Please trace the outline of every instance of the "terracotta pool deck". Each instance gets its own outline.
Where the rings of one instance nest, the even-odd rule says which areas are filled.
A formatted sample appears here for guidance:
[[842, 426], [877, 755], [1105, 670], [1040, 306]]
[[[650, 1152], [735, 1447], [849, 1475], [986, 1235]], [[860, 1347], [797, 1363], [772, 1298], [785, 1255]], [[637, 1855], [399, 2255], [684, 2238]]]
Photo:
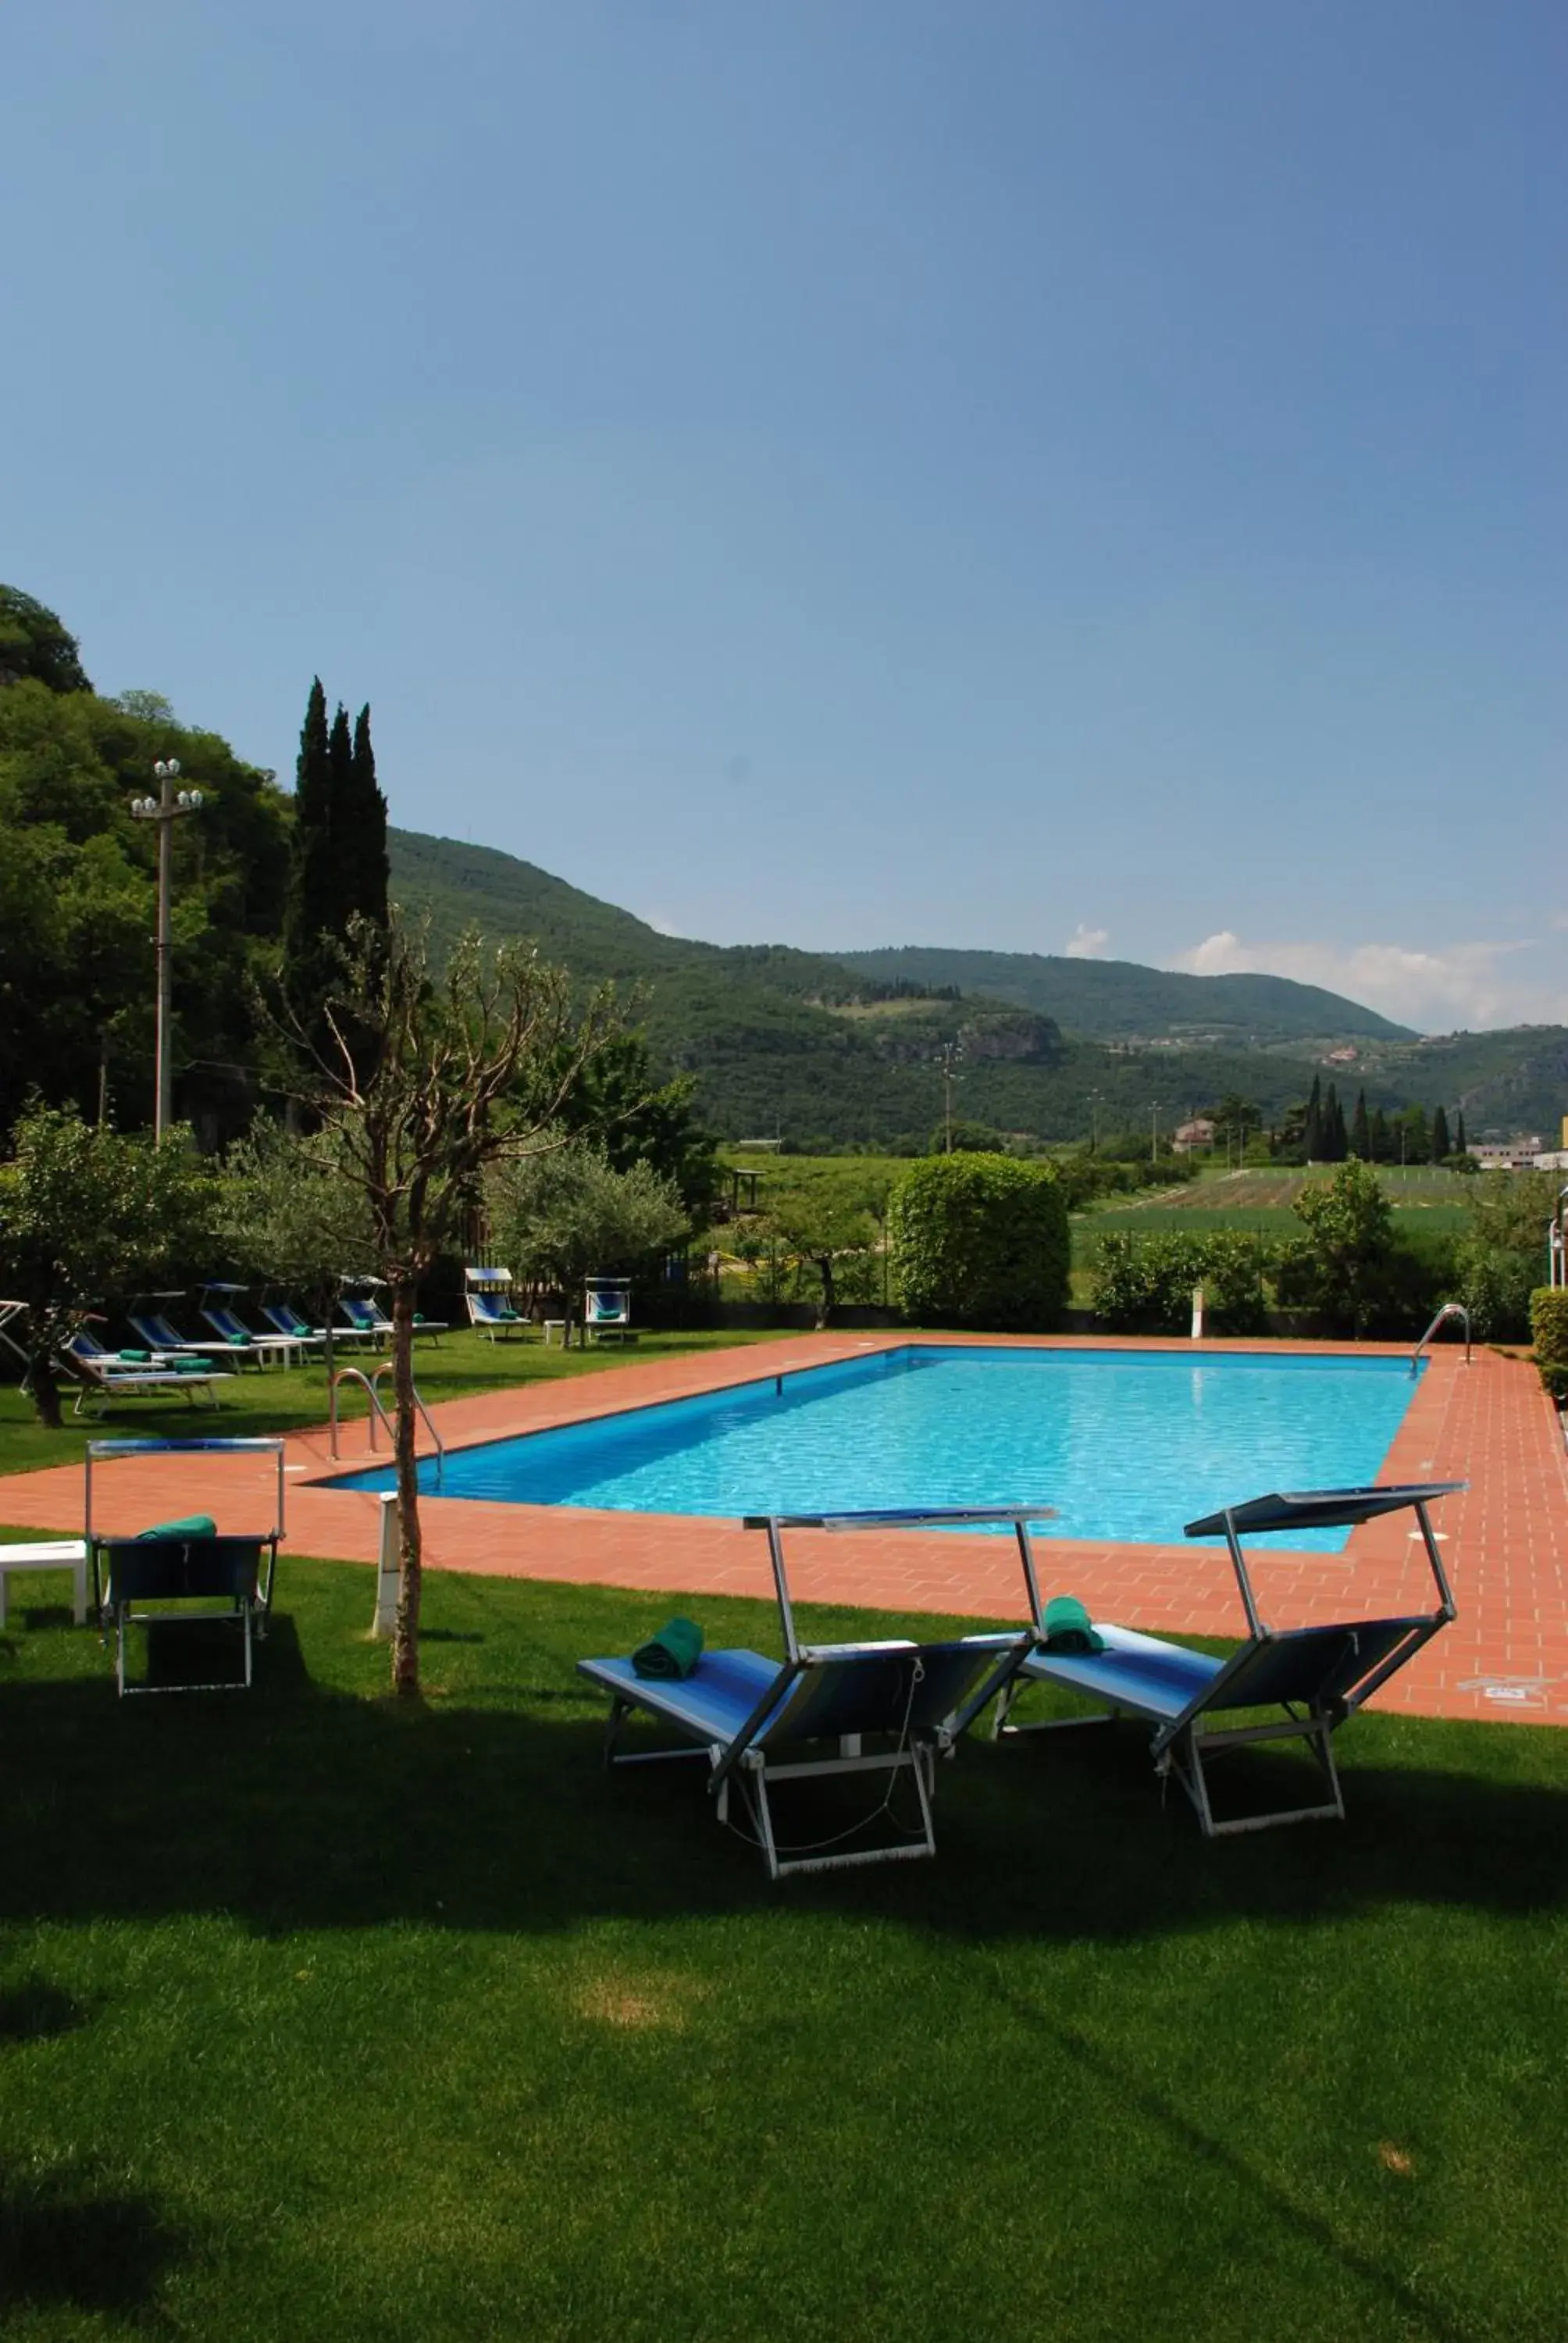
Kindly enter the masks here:
[[[1468, 1480], [1469, 1490], [1435, 1509], [1460, 1615], [1392, 1684], [1378, 1704], [1428, 1715], [1508, 1717], [1568, 1725], [1568, 1461], [1557, 1419], [1530, 1365], [1480, 1349], [1467, 1368], [1458, 1346], [1438, 1347], [1378, 1477], [1387, 1481]], [[765, 1542], [729, 1521], [427, 1497], [421, 1503], [427, 1564], [441, 1569], [642, 1590], [664, 1597], [771, 1594]], [[449, 1449], [901, 1346], [907, 1335], [810, 1335], [678, 1359], [643, 1360], [591, 1378], [513, 1388], [443, 1404], [436, 1413]], [[1003, 1619], [1020, 1615], [1020, 1582], [1011, 1542], [984, 1536], [794, 1534], [789, 1545], [791, 1589], [799, 1600]], [[1043, 1591], [1072, 1590], [1100, 1616], [1146, 1629], [1232, 1636], [1242, 1629], [1233, 1576], [1222, 1548], [1040, 1540]], [[1250, 1550], [1262, 1617], [1280, 1625], [1433, 1606], [1431, 1575], [1404, 1514], [1358, 1528], [1341, 1555]], [[206, 1510], [223, 1528], [248, 1526], [270, 1505], [272, 1464], [195, 1456], [107, 1462], [95, 1471], [95, 1524], [126, 1532], [160, 1517]], [[324, 1428], [287, 1439], [287, 1546], [297, 1553], [367, 1564], [376, 1557], [380, 1503], [376, 1494], [311, 1485], [318, 1475], [364, 1465], [364, 1433], [352, 1425], [335, 1468]], [[82, 1472], [75, 1466], [5, 1478], [0, 1509], [9, 1520], [60, 1534], [81, 1530]], [[1402, 1346], [1227, 1343], [1216, 1348], [1409, 1355]], [[1118, 1348], [1081, 1339], [1062, 1347]]]

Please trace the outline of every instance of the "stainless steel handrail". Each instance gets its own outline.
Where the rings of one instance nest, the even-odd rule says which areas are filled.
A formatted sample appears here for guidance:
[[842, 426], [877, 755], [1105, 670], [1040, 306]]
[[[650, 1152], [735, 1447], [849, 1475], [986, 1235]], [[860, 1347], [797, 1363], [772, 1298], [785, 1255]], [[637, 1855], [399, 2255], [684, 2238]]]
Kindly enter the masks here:
[[[445, 1449], [443, 1440], [422, 1398], [416, 1388], [411, 1387], [414, 1403], [433, 1442], [437, 1458], [438, 1481], [444, 1477]], [[381, 1376], [393, 1372], [393, 1363], [387, 1360], [374, 1369], [370, 1381], [373, 1398]], [[377, 1396], [377, 1403], [379, 1409], [380, 1403]]]
[[1412, 1353], [1411, 1372], [1412, 1376], [1416, 1373], [1422, 1351], [1438, 1327], [1450, 1316], [1457, 1316], [1464, 1322], [1465, 1363], [1470, 1365], [1472, 1355], [1472, 1342], [1470, 1315], [1464, 1304], [1451, 1301], [1441, 1306]]
[[346, 1366], [335, 1370], [329, 1380], [329, 1452], [335, 1461], [338, 1456], [338, 1387], [344, 1380], [357, 1380], [367, 1389], [372, 1411], [368, 1418], [369, 1445], [373, 1453], [377, 1451], [376, 1425], [377, 1418], [387, 1427], [389, 1443], [394, 1443], [395, 1437], [392, 1426], [371, 1380], [358, 1367]]

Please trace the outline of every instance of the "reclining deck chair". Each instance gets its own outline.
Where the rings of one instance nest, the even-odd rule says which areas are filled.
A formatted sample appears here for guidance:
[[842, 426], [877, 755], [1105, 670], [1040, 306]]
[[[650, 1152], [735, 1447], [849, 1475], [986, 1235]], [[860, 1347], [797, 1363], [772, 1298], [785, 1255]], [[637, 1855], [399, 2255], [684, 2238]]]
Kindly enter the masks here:
[[213, 1369], [208, 1359], [194, 1354], [184, 1354], [184, 1363], [177, 1366], [167, 1353], [151, 1352], [145, 1361], [127, 1360], [121, 1354], [106, 1351], [85, 1328], [78, 1328], [66, 1343], [66, 1363], [77, 1383], [73, 1415], [102, 1415], [113, 1399], [126, 1397], [169, 1397], [179, 1391], [194, 1408], [199, 1393], [213, 1408], [220, 1403], [215, 1383], [233, 1377]]
[[[95, 1603], [105, 1639], [112, 1621], [116, 1636], [116, 1679], [120, 1696], [163, 1691], [248, 1689], [253, 1679], [253, 1640], [264, 1640], [273, 1596], [277, 1547], [284, 1533], [284, 1442], [276, 1438], [89, 1441], [85, 1454], [85, 1538], [92, 1561]], [[265, 1531], [219, 1535], [205, 1517], [165, 1524], [136, 1536], [95, 1534], [91, 1522], [94, 1460], [181, 1453], [274, 1454], [277, 1462], [273, 1527]], [[233, 1621], [243, 1637], [243, 1674], [208, 1684], [169, 1686], [126, 1681], [126, 1632], [133, 1624], [208, 1624], [215, 1618]], [[199, 1611], [170, 1608], [199, 1603]]]
[[[338, 1296], [338, 1313], [348, 1333], [360, 1335], [375, 1342], [386, 1342], [393, 1332], [393, 1321], [369, 1292], [357, 1294], [345, 1290]], [[414, 1337], [428, 1333], [438, 1346], [439, 1333], [447, 1330], [447, 1322], [432, 1321], [417, 1312], [414, 1321]], [[369, 1287], [382, 1281], [357, 1281]]]
[[303, 1353], [307, 1348], [324, 1347], [327, 1339], [325, 1328], [316, 1327], [287, 1302], [268, 1302], [264, 1300], [259, 1305], [261, 1313], [278, 1334], [285, 1336]]
[[583, 1329], [585, 1342], [593, 1336], [602, 1341], [613, 1336], [624, 1342], [637, 1340], [630, 1322], [631, 1291], [629, 1280], [596, 1278], [585, 1282]]
[[[1162, 1780], [1174, 1774], [1196, 1809], [1206, 1837], [1310, 1819], [1344, 1818], [1344, 1804], [1332, 1743], [1334, 1731], [1454, 1617], [1456, 1610], [1431, 1526], [1428, 1505], [1468, 1483], [1446, 1483], [1269, 1494], [1188, 1523], [1186, 1536], [1225, 1538], [1248, 1622], [1249, 1636], [1227, 1660], [1194, 1651], [1165, 1639], [1096, 1622], [1101, 1652], [1046, 1648], [1044, 1614], [1039, 1614], [1041, 1643], [999, 1702], [997, 1735], [1107, 1722], [1124, 1713], [1151, 1724], [1154, 1768]], [[1440, 1601], [1434, 1613], [1335, 1622], [1276, 1633], [1261, 1622], [1240, 1536], [1353, 1525], [1403, 1509], [1413, 1509]], [[1204, 1758], [1254, 1743], [1295, 1738], [1304, 1741], [1319, 1762], [1330, 1792], [1329, 1802], [1217, 1821], [1211, 1804]], [[1038, 1680], [1109, 1704], [1094, 1715], [1017, 1726], [1008, 1721], [1020, 1680]], [[1208, 1720], [1220, 1713], [1278, 1708], [1278, 1720], [1209, 1730]]]
[[492, 1341], [506, 1340], [514, 1329], [526, 1327], [529, 1321], [515, 1309], [510, 1299], [511, 1273], [508, 1269], [469, 1266], [465, 1268], [465, 1297], [470, 1325]]
[[217, 1355], [243, 1363], [248, 1359], [260, 1367], [260, 1353], [255, 1342], [236, 1342], [215, 1334], [207, 1339], [189, 1340], [176, 1329], [166, 1313], [152, 1305], [183, 1300], [183, 1293], [173, 1292], [137, 1296], [136, 1306], [126, 1312], [126, 1320], [142, 1345], [152, 1351], [174, 1355], [193, 1355], [209, 1360]]
[[270, 1356], [286, 1366], [288, 1353], [300, 1348], [300, 1338], [279, 1332], [258, 1335], [240, 1318], [234, 1299], [246, 1290], [242, 1284], [209, 1282], [201, 1287], [200, 1313], [227, 1346], [237, 1352], [247, 1348], [255, 1353], [263, 1366]]
[[[1050, 1507], [747, 1517], [743, 1525], [767, 1534], [786, 1656], [778, 1661], [744, 1648], [704, 1652], [683, 1680], [639, 1677], [631, 1659], [584, 1659], [578, 1671], [611, 1695], [605, 1758], [610, 1765], [694, 1757], [706, 1762], [719, 1821], [729, 1824], [730, 1788], [738, 1788], [770, 1877], [934, 1855], [934, 1756], [950, 1753], [973, 1718], [1008, 1685], [1035, 1644], [1032, 1626], [937, 1641], [807, 1645], [797, 1637], [781, 1545], [784, 1529], [862, 1530], [1011, 1524], [1034, 1601], [1027, 1523], [1050, 1516]], [[893, 1845], [832, 1852], [833, 1841], [807, 1847], [780, 1846], [775, 1833], [769, 1790], [776, 1782], [847, 1775], [887, 1775], [888, 1794], [875, 1812], [839, 1837], [851, 1836], [886, 1810], [900, 1774], [911, 1775], [921, 1817], [919, 1831]], [[631, 1711], [641, 1709], [696, 1746], [628, 1752], [617, 1748], [622, 1724]]]

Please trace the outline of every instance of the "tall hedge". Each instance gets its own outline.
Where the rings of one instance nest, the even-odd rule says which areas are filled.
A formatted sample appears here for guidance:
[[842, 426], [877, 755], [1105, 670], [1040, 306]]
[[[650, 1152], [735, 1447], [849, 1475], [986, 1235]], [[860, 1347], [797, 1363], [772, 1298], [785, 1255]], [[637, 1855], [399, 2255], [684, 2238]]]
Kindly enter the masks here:
[[919, 1322], [991, 1331], [1039, 1332], [1057, 1324], [1068, 1301], [1070, 1235], [1065, 1197], [1053, 1168], [995, 1154], [963, 1153], [918, 1161], [890, 1192], [888, 1223], [894, 1291], [905, 1313]]
[[1568, 1290], [1561, 1287], [1537, 1288], [1531, 1296], [1530, 1314], [1535, 1362], [1545, 1390], [1559, 1404], [1568, 1401]]

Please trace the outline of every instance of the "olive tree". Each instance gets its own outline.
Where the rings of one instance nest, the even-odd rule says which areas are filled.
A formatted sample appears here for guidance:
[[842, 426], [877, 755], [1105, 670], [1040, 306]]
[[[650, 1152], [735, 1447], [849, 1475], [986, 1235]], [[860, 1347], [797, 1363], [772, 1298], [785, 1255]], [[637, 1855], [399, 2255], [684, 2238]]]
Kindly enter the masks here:
[[376, 1234], [363, 1187], [347, 1172], [341, 1146], [335, 1164], [323, 1160], [332, 1144], [308, 1143], [275, 1123], [260, 1120], [227, 1151], [216, 1198], [215, 1229], [234, 1266], [259, 1281], [284, 1288], [315, 1315], [326, 1336], [326, 1364], [329, 1376], [333, 1366], [333, 1309], [342, 1279], [373, 1271], [377, 1258]]
[[106, 1295], [180, 1270], [202, 1251], [214, 1210], [214, 1184], [180, 1130], [161, 1142], [87, 1125], [74, 1110], [35, 1107], [17, 1121], [15, 1161], [0, 1168], [0, 1293], [26, 1306], [7, 1332], [26, 1358], [25, 1380], [39, 1418], [50, 1429], [61, 1425], [61, 1375], [70, 1336]]
[[424, 930], [409, 931], [396, 916], [387, 930], [357, 920], [317, 1023], [284, 1011], [284, 1029], [302, 1069], [296, 1093], [315, 1127], [300, 1142], [302, 1155], [326, 1175], [347, 1182], [363, 1201], [377, 1270], [387, 1284], [391, 1304], [396, 1472], [400, 1528], [400, 1584], [392, 1653], [393, 1691], [407, 1697], [419, 1693], [418, 1627], [422, 1584], [413, 1353], [417, 1289], [441, 1252], [457, 1241], [480, 1200], [488, 1165], [564, 1146], [563, 1112], [618, 1024], [612, 994], [604, 990], [578, 1009], [565, 972], [518, 946], [487, 950], [472, 931], [458, 941], [441, 973], [431, 970]]
[[689, 1233], [689, 1223], [674, 1182], [643, 1161], [617, 1171], [600, 1146], [580, 1138], [557, 1149], [497, 1161], [486, 1182], [492, 1243], [522, 1275], [550, 1281], [563, 1292], [569, 1342], [576, 1295], [591, 1274], [617, 1274], [640, 1259], [667, 1249]]

